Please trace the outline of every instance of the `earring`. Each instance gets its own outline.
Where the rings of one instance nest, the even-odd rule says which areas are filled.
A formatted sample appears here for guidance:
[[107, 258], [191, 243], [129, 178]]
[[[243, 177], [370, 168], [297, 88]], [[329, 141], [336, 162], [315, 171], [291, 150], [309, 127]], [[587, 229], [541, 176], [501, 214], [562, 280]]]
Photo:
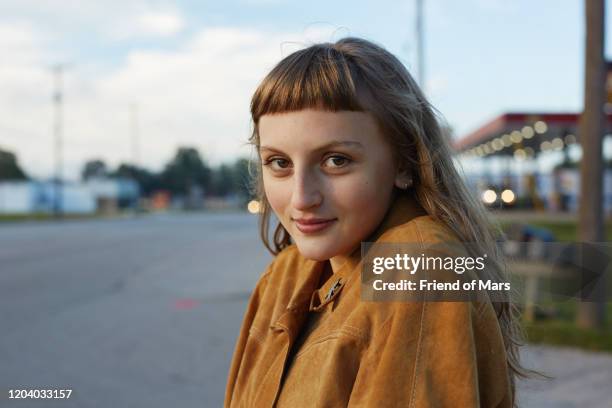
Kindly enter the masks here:
[[397, 186], [401, 189], [405, 190], [409, 188], [413, 183], [413, 181], [411, 177], [407, 182], [405, 182], [399, 186]]

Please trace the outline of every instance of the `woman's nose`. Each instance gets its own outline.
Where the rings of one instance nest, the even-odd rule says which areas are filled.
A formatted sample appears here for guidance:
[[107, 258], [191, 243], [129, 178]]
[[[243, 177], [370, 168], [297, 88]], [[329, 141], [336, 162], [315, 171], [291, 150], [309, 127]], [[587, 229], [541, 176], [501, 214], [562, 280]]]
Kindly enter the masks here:
[[294, 179], [291, 203], [293, 207], [298, 210], [306, 210], [320, 205], [323, 198], [318, 180], [316, 175], [305, 172], [296, 173], [294, 175]]

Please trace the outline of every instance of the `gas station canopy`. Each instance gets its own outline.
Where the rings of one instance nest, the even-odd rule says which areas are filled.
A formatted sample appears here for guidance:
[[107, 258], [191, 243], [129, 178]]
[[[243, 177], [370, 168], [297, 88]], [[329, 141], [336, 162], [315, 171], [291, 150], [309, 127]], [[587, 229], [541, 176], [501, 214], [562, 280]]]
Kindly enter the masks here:
[[[514, 156], [518, 158], [527, 158], [549, 150], [562, 150], [565, 146], [579, 142], [578, 125], [581, 114], [573, 113], [506, 113], [496, 118], [475, 131], [452, 143], [456, 153], [479, 157], [494, 155], [501, 156]], [[612, 114], [607, 114], [606, 133], [612, 131]]]

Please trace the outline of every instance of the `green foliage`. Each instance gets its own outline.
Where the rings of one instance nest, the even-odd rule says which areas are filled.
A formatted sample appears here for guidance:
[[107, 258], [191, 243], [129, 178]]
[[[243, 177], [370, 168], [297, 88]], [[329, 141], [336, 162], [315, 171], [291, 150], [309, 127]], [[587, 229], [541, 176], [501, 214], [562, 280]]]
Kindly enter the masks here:
[[[0, 223], [9, 222], [36, 221], [48, 221], [57, 219], [55, 214], [46, 212], [36, 212], [32, 213], [4, 213], [0, 214]], [[73, 213], [62, 213], [62, 220], [73, 220], [90, 219], [103, 218], [106, 216], [96, 213], [91, 214]]]
[[588, 329], [578, 328], [573, 322], [559, 321], [551, 321], [549, 322], [542, 322], [528, 323], [524, 324], [527, 341], [531, 343], [541, 343], [562, 346], [576, 347], [588, 350], [612, 352], [612, 330], [608, 329], [602, 331], [594, 329]]
[[120, 177], [135, 180], [139, 185], [143, 196], [149, 196], [156, 190], [168, 190], [174, 195], [188, 195], [191, 188], [198, 187], [202, 189], [207, 196], [225, 197], [234, 194], [247, 199], [251, 197], [250, 188], [249, 159], [241, 158], [232, 163], [222, 164], [216, 168], [210, 168], [201, 157], [197, 149], [190, 147], [180, 147], [175, 155], [159, 174], [143, 168], [129, 164], [123, 163], [115, 170], [109, 172], [103, 160], [91, 160], [86, 163], [82, 171], [83, 180], [96, 176]]
[[210, 192], [212, 195], [224, 197], [230, 194], [237, 194], [243, 197], [251, 197], [250, 186], [251, 182], [249, 172], [249, 160], [241, 158], [231, 165], [223, 164], [216, 169], [213, 170], [212, 179], [212, 183]]
[[548, 316], [538, 318], [533, 322], [523, 322], [527, 341], [531, 343], [539, 343], [580, 348], [590, 350], [612, 352], [612, 302], [608, 302], [606, 306], [606, 321], [603, 330], [582, 328], [578, 327], [575, 322], [579, 305], [579, 301], [575, 299], [570, 299], [563, 301], [547, 301], [538, 305], [538, 310], [548, 310]]
[[18, 163], [15, 155], [11, 152], [0, 150], [0, 180], [27, 180], [28, 178], [24, 171], [20, 167]]
[[135, 180], [139, 184], [141, 191], [144, 196], [149, 196], [154, 191], [162, 188], [160, 176], [145, 169], [140, 167], [123, 163], [113, 172], [109, 173], [109, 177], [117, 177]]
[[[535, 322], [523, 322], [528, 343], [540, 343], [580, 348], [591, 350], [612, 352], [612, 302], [608, 302], [606, 313], [606, 322], [604, 330], [579, 328], [575, 323], [579, 303], [575, 298], [562, 301], [544, 300], [537, 304], [536, 318]], [[558, 242], [575, 242], [577, 238], [577, 222], [565, 220], [561, 221], [540, 220], [528, 222], [530, 225], [547, 229], [553, 233]], [[612, 239], [612, 223], [608, 221], [605, 225], [605, 233], [608, 239]], [[512, 285], [516, 288], [520, 287], [520, 278], [513, 276]], [[506, 230], [511, 223], [501, 222], [502, 229]], [[612, 281], [608, 279], [608, 294], [612, 287]]]
[[245, 197], [252, 197], [254, 194], [252, 186], [253, 182], [249, 171], [251, 163], [248, 159], [242, 158], [236, 161], [233, 168], [234, 174], [234, 186], [239, 194]]
[[107, 170], [106, 165], [103, 160], [97, 159], [94, 160], [90, 160], [86, 162], [81, 172], [81, 176], [82, 180], [87, 180], [91, 178], [105, 178], [108, 174]]
[[212, 174], [211, 193], [216, 196], [227, 196], [234, 188], [234, 175], [232, 169], [227, 164], [223, 164]]
[[211, 183], [211, 170], [203, 161], [197, 149], [189, 147], [180, 147], [173, 159], [167, 164], [161, 174], [161, 178], [162, 186], [174, 194], [184, 195], [188, 194], [191, 188], [196, 186], [200, 187], [205, 191], [209, 190]]

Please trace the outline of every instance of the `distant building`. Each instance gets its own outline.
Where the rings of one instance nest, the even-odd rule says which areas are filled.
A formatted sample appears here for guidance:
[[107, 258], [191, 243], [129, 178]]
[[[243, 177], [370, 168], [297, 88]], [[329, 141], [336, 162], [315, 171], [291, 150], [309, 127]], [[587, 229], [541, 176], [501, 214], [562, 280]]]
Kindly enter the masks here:
[[136, 208], [138, 204], [138, 200], [140, 196], [140, 190], [138, 185], [134, 180], [118, 178], [91, 178], [82, 183], [88, 187], [96, 202], [96, 207], [98, 212], [111, 213], [120, 209], [131, 208]]
[[57, 201], [60, 211], [64, 213], [78, 213], [83, 214], [99, 212], [112, 212], [122, 208], [132, 208], [136, 206], [140, 195], [138, 184], [134, 180], [120, 179], [92, 179], [85, 182], [66, 182], [62, 183], [59, 201], [56, 197], [56, 187], [53, 181], [8, 181], [0, 182], [0, 213], [9, 214], [47, 213], [53, 212]]
[[[515, 112], [504, 114], [485, 124], [475, 131], [453, 142], [457, 160], [464, 171], [469, 186], [488, 204], [496, 207], [505, 206], [518, 206], [552, 210], [576, 212], [578, 208], [579, 184], [579, 170], [577, 164], [581, 157], [580, 136], [578, 132], [579, 113], [522, 113]], [[604, 164], [603, 181], [603, 201], [604, 211], [612, 214], [612, 169]], [[604, 160], [612, 161], [612, 114], [608, 114], [606, 120], [604, 147]], [[502, 192], [507, 190], [511, 192], [512, 202], [502, 202]], [[483, 192], [491, 192], [487, 197]]]

